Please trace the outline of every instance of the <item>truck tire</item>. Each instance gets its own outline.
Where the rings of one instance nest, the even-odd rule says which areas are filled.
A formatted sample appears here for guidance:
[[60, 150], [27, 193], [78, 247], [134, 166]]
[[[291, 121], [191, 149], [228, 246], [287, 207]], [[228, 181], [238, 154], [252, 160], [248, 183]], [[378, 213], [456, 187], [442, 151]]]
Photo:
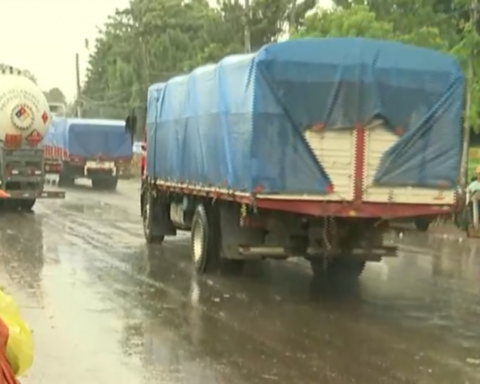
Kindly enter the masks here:
[[91, 184], [93, 189], [102, 189], [104, 185], [103, 180], [99, 179], [91, 179]]
[[414, 220], [414, 223], [417, 230], [423, 232], [427, 232], [429, 228], [430, 222], [431, 221], [425, 218], [418, 218]]
[[361, 260], [350, 259], [342, 258], [333, 258], [325, 263], [323, 258], [316, 259], [310, 259], [310, 265], [313, 273], [315, 277], [336, 278], [340, 277], [343, 278], [348, 278], [352, 279], [357, 278], [361, 275], [364, 269], [366, 262]]
[[20, 200], [18, 203], [20, 210], [25, 211], [31, 211], [33, 208], [36, 202], [36, 199], [23, 199], [25, 200]]
[[220, 224], [218, 207], [206, 207], [200, 203], [196, 208], [192, 222], [191, 233], [191, 255], [194, 265], [195, 272], [200, 275], [206, 273], [212, 272], [218, 269], [223, 273], [230, 274], [237, 274], [243, 271], [245, 264], [245, 260], [239, 259], [227, 259], [223, 257], [221, 237], [222, 233]]
[[59, 175], [58, 186], [60, 187], [64, 187], [73, 186], [75, 181], [75, 179], [66, 175], [62, 174]]
[[116, 190], [117, 188], [118, 183], [118, 179], [116, 178], [111, 178], [113, 179], [109, 179], [106, 183], [106, 188], [109, 190]]
[[145, 239], [148, 244], [162, 244], [164, 239], [164, 235], [159, 235], [155, 234], [154, 221], [153, 213], [155, 212], [153, 207], [154, 201], [154, 197], [149, 192], [145, 197], [143, 203], [142, 210], [142, 214], [144, 235]]
[[197, 204], [192, 222], [191, 233], [191, 256], [194, 264], [194, 268], [197, 274], [202, 274], [213, 270], [217, 265], [219, 258], [220, 237], [218, 232], [219, 226], [214, 224], [214, 218], [211, 211], [210, 215], [203, 204]]

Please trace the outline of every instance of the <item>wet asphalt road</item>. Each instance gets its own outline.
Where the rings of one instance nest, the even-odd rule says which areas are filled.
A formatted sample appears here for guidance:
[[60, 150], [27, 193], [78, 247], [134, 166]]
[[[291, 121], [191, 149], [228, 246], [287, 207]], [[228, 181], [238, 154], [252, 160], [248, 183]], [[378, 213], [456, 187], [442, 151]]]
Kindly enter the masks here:
[[167, 240], [164, 246], [148, 248], [144, 243], [138, 211], [137, 186], [132, 182], [124, 182], [117, 193], [95, 192], [85, 185], [69, 189], [67, 200], [38, 203], [35, 214], [0, 216], [0, 271], [2, 284], [17, 300], [34, 333], [36, 345], [36, 360], [33, 368], [23, 380], [22, 384], [81, 384], [89, 382], [101, 384], [253, 384], [257, 383], [380, 384], [471, 384], [480, 383], [480, 243], [468, 243], [453, 236], [412, 233], [393, 238], [403, 246], [399, 257], [368, 266], [359, 283], [348, 286], [326, 286], [312, 281], [309, 268], [300, 261], [253, 264], [243, 276], [194, 278], [189, 260], [188, 234]]

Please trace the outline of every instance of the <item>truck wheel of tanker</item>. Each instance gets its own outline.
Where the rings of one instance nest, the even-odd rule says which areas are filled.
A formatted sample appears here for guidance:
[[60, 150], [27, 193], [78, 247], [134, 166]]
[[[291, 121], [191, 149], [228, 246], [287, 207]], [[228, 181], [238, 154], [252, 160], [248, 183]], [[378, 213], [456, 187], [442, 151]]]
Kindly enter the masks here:
[[33, 208], [36, 202], [36, 199], [23, 199], [25, 200], [20, 200], [18, 203], [20, 210], [27, 211], [31, 211]]
[[1, 211], [6, 212], [16, 211], [18, 208], [17, 200], [15, 199], [1, 199], [0, 204], [0, 209]]
[[309, 259], [312, 271], [315, 277], [336, 278], [358, 278], [363, 272], [366, 262], [361, 260], [342, 258], [336, 258], [334, 257], [326, 261], [322, 258]]
[[154, 218], [153, 214], [155, 211], [153, 206], [155, 199], [150, 193], [147, 193], [144, 199], [142, 209], [143, 226], [144, 234], [145, 239], [147, 243], [152, 244], [162, 244], [164, 239], [164, 235], [159, 235], [155, 234], [154, 222]]
[[427, 232], [429, 228], [430, 222], [428, 219], [424, 218], [418, 218], [414, 220], [414, 223], [417, 230], [423, 232]]

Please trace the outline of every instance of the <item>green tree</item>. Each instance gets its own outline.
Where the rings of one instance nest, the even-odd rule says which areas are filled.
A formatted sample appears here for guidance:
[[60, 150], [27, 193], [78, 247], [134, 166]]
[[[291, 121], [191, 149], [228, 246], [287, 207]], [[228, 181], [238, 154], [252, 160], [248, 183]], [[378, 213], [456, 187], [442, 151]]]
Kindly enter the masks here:
[[59, 88], [55, 87], [46, 92], [44, 92], [46, 98], [48, 102], [59, 103], [66, 103], [66, 98], [62, 91]]
[[[356, 8], [361, 7], [368, 9], [369, 13], [374, 15], [376, 20], [389, 23], [394, 34], [394, 39], [421, 46], [437, 49], [454, 54], [460, 62], [467, 77], [470, 100], [469, 109], [466, 114], [469, 126], [480, 132], [480, 83], [477, 75], [480, 71], [480, 52], [478, 48], [480, 44], [479, 34], [480, 28], [480, 18], [478, 18], [473, 29], [470, 22], [473, 12], [471, 12], [471, 1], [467, 0], [333, 0], [338, 12], [349, 12]], [[469, 70], [471, 63], [473, 71]]]
[[293, 37], [305, 37], [309, 36], [320, 37], [346, 37], [351, 36], [400, 41], [405, 43], [447, 51], [449, 50], [448, 39], [444, 39], [440, 30], [436, 27], [425, 26], [425, 24], [421, 24], [415, 29], [407, 33], [399, 30], [395, 27], [395, 21], [381, 18], [367, 6], [363, 5], [356, 5], [343, 8], [339, 7], [332, 10], [320, 10], [307, 16], [305, 20], [304, 25]]
[[128, 8], [116, 11], [102, 28], [89, 61], [87, 80], [82, 92], [81, 102], [86, 116], [123, 118], [131, 107], [144, 105], [148, 86], [156, 82], [165, 81], [176, 75], [187, 72], [200, 65], [216, 61], [229, 54], [242, 52], [244, 43], [244, 26], [248, 21], [251, 31], [251, 44], [253, 49], [276, 40], [289, 28], [294, 30], [302, 23], [306, 13], [316, 5], [317, 0], [257, 0], [252, 2], [251, 17], [247, 20], [243, 2], [236, 0], [218, 0], [218, 7], [211, 7], [207, 0], [192, 0], [187, 2], [179, 0], [132, 0]]

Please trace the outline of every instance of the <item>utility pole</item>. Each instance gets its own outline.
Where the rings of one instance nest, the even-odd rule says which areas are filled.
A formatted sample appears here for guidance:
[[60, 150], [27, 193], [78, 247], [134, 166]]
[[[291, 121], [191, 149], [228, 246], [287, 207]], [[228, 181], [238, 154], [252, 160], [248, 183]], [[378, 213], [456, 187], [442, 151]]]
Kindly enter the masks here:
[[77, 92], [76, 97], [76, 101], [77, 117], [80, 118], [82, 117], [81, 104], [81, 99], [80, 101], [81, 95], [81, 90], [80, 75], [79, 54], [77, 53], [75, 57], [75, 61], [76, 79], [76, 88]]
[[244, 49], [245, 53], [250, 53], [251, 51], [251, 38], [250, 27], [251, 15], [250, 4], [250, 0], [245, 0], [244, 8], [245, 12], [244, 29]]
[[292, 33], [296, 30], [295, 18], [296, 16], [297, 1], [296, 0], [292, 0], [291, 8], [289, 18], [289, 32]]
[[[474, 59], [476, 55], [475, 48], [470, 48], [468, 68], [467, 86], [465, 104], [464, 124], [463, 131], [463, 147], [460, 174], [460, 186], [465, 189], [469, 182], [468, 177], [469, 146], [470, 138], [470, 134], [471, 106], [474, 88], [475, 74]], [[477, 33], [478, 7], [478, 0], [472, 0], [470, 6], [470, 33], [478, 34]]]

